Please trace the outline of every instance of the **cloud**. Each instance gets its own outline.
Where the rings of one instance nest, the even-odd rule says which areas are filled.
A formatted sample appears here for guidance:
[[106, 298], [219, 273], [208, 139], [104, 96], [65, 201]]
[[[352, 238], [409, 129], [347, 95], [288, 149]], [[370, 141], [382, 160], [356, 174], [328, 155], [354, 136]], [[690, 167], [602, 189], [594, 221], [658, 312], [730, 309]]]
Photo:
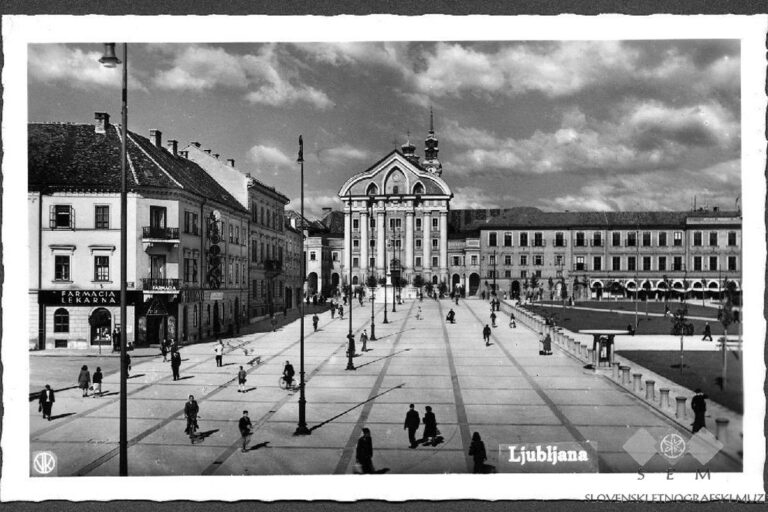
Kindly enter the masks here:
[[574, 106], [561, 113], [560, 125], [551, 131], [538, 130], [526, 138], [505, 138], [483, 129], [461, 126], [454, 120], [447, 121], [446, 138], [458, 148], [466, 148], [455, 152], [449, 164], [470, 174], [492, 174], [500, 171], [524, 174], [540, 174], [572, 172], [630, 173], [661, 169], [679, 168], [695, 152], [705, 152], [713, 162], [730, 159], [738, 156], [740, 140], [739, 124], [729, 111], [714, 101], [683, 107], [670, 107], [656, 101], [626, 102], [613, 110], [612, 118], [603, 120], [588, 116]]
[[[333, 194], [323, 193], [309, 193], [305, 195], [304, 211], [306, 217], [310, 219], [320, 219], [323, 215], [323, 208], [331, 208], [334, 210], [340, 210], [342, 206], [341, 202], [337, 196]], [[294, 211], [299, 212], [301, 208], [300, 196], [291, 200], [290, 207]]]
[[[98, 61], [104, 54], [100, 51], [84, 51], [79, 48], [71, 47], [61, 44], [34, 44], [28, 46], [28, 68], [30, 76], [33, 80], [45, 83], [61, 83], [81, 89], [94, 89], [104, 87], [119, 89], [122, 87], [122, 67], [107, 68]], [[129, 89], [146, 91], [146, 87], [129, 66]]]
[[451, 208], [456, 209], [475, 209], [500, 208], [499, 204], [494, 198], [490, 197], [487, 191], [478, 187], [470, 186], [464, 187], [455, 187], [453, 191], [455, 196], [451, 202]]
[[372, 157], [369, 151], [354, 147], [348, 144], [343, 144], [343, 145], [317, 151], [316, 155], [319, 162], [324, 165], [337, 165], [349, 160], [360, 161], [370, 160]]
[[725, 209], [733, 208], [735, 199], [740, 193], [740, 179], [741, 165], [739, 160], [733, 160], [703, 169], [688, 169], [676, 171], [653, 171], [630, 175], [613, 176], [590, 180], [575, 193], [562, 195], [550, 200], [540, 201], [542, 205], [550, 206], [554, 203], [557, 209], [579, 211], [594, 211], [663, 210], [676, 211], [685, 210], [690, 207], [695, 196], [699, 205], [720, 206]]
[[239, 55], [231, 53], [222, 48], [201, 45], [181, 46], [170, 46], [155, 51], [170, 54], [171, 67], [157, 72], [154, 78], [155, 85], [164, 89], [202, 91], [218, 88], [229, 88], [237, 90], [246, 90], [245, 99], [252, 103], [273, 106], [293, 105], [299, 103], [305, 103], [323, 111], [331, 107], [335, 104], [323, 91], [301, 82], [297, 71], [289, 66], [280, 56], [274, 45], [264, 45], [254, 54]]
[[294, 167], [295, 165], [294, 159], [288, 156], [279, 149], [275, 147], [262, 145], [254, 145], [249, 151], [249, 156], [257, 165], [274, 170], [287, 167]]

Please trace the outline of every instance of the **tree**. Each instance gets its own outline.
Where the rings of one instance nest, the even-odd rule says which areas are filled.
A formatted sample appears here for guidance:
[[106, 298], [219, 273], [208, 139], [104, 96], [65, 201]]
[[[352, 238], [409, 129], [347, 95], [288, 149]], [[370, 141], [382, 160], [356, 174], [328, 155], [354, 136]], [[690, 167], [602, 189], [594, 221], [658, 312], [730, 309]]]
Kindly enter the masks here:
[[431, 282], [426, 282], [424, 286], [425, 292], [428, 294], [426, 295], [431, 295], [433, 290], [433, 286]]
[[564, 278], [561, 278], [561, 297], [564, 302], [567, 300], [568, 296], [568, 290], [567, 285]]
[[684, 335], [693, 327], [686, 321], [687, 311], [687, 305], [683, 304], [682, 308], [677, 309], [673, 316], [672, 320], [673, 326], [672, 333], [680, 335], [680, 372], [682, 375], [684, 366]]
[[718, 319], [723, 326], [724, 330], [722, 349], [721, 389], [725, 390], [726, 386], [727, 368], [727, 334], [728, 326], [734, 321], [733, 308], [733, 293], [735, 286], [732, 282], [728, 284], [734, 286], [726, 286], [726, 297], [725, 304], [718, 310]]
[[446, 283], [444, 280], [439, 283], [439, 285], [438, 290], [440, 295], [442, 296], [446, 295], [448, 288]]
[[366, 284], [369, 288], [374, 289], [376, 288], [378, 283], [376, 277], [372, 274], [368, 276], [366, 280]]
[[423, 278], [420, 274], [418, 274], [414, 276], [413, 281], [413, 286], [420, 290], [425, 284], [425, 282]]

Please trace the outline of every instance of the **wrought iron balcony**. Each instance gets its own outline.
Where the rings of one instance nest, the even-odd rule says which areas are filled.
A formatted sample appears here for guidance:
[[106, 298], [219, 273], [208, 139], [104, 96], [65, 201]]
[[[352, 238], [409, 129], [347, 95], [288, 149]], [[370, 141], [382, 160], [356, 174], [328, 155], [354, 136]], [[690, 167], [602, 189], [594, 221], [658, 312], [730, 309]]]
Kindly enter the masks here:
[[172, 228], [152, 226], [143, 226], [143, 238], [145, 239], [177, 241], [179, 240], [179, 228]]
[[278, 273], [282, 272], [282, 263], [280, 260], [272, 259], [268, 259], [264, 261], [264, 268], [266, 272], [274, 273]]
[[142, 286], [143, 290], [152, 291], [179, 291], [179, 284], [180, 280], [176, 278], [142, 278]]

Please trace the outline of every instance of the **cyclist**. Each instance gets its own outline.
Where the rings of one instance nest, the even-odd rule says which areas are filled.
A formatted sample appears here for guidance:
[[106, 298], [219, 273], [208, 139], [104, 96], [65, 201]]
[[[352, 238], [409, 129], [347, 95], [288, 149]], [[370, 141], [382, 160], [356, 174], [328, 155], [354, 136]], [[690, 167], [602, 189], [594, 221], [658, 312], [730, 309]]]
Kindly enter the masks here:
[[283, 372], [283, 378], [286, 383], [286, 387], [290, 388], [293, 382], [293, 378], [295, 374], [295, 370], [288, 360], [286, 361]]

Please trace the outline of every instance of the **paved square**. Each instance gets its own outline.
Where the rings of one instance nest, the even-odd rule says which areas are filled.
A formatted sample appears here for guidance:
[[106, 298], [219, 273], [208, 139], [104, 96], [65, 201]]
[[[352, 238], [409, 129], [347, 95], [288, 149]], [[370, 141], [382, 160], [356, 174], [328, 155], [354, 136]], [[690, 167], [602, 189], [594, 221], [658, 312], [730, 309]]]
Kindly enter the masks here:
[[[690, 436], [604, 376], [582, 368], [582, 364], [557, 349], [551, 357], [539, 356], [536, 334], [522, 326], [511, 330], [501, 318], [488, 347], [483, 342], [481, 332], [488, 318], [488, 304], [479, 300], [460, 301], [458, 306], [441, 300], [403, 304], [383, 325], [382, 305], [377, 306], [376, 332], [380, 339], [368, 343], [369, 350], [354, 357], [356, 371], [346, 371], [346, 335], [349, 323], [322, 314], [318, 332], [306, 331], [305, 358], [308, 436], [294, 436], [298, 415], [298, 392], [279, 389], [278, 383], [286, 359], [299, 371], [299, 325], [297, 320], [273, 333], [254, 334], [228, 340], [222, 368], [215, 365], [212, 343], [183, 347], [182, 380], [173, 382], [169, 366], [160, 356], [135, 361], [129, 385], [129, 471], [131, 475], [181, 475], [342, 474], [355, 472], [355, 447], [363, 425], [372, 430], [375, 468], [381, 472], [417, 474], [472, 471], [472, 459], [467, 455], [472, 434], [478, 431], [485, 442], [489, 465], [502, 472], [517, 470], [499, 455], [499, 445], [595, 441], [597, 466], [601, 472], [635, 472], [640, 467], [621, 446], [641, 427], [657, 438], [671, 432]], [[55, 451], [59, 459], [59, 475], [117, 475], [118, 395], [83, 399], [74, 388], [58, 393], [52, 422], [41, 420], [36, 403], [30, 403], [31, 449]], [[409, 402], [414, 404], [422, 417], [428, 404], [434, 409], [440, 434], [436, 445], [410, 448], [403, 424]], [[200, 436], [193, 444], [184, 433], [183, 405], [188, 395], [195, 395], [200, 407]], [[246, 408], [255, 427], [248, 452], [242, 453], [237, 421]], [[353, 307], [353, 326], [357, 335], [370, 325], [370, 307]], [[713, 471], [740, 471], [739, 463], [720, 453], [707, 466]], [[670, 464], [660, 455], [654, 455], [643, 471], [666, 471]], [[239, 394], [235, 376], [241, 364], [248, 371], [247, 392]], [[674, 465], [675, 471], [692, 471], [702, 466], [688, 456]], [[103, 387], [113, 393], [118, 389], [117, 374], [106, 377]], [[450, 307], [460, 320], [454, 325], [441, 322]], [[416, 305], [422, 307], [423, 319], [416, 319]], [[260, 355], [260, 365], [248, 364]]]

